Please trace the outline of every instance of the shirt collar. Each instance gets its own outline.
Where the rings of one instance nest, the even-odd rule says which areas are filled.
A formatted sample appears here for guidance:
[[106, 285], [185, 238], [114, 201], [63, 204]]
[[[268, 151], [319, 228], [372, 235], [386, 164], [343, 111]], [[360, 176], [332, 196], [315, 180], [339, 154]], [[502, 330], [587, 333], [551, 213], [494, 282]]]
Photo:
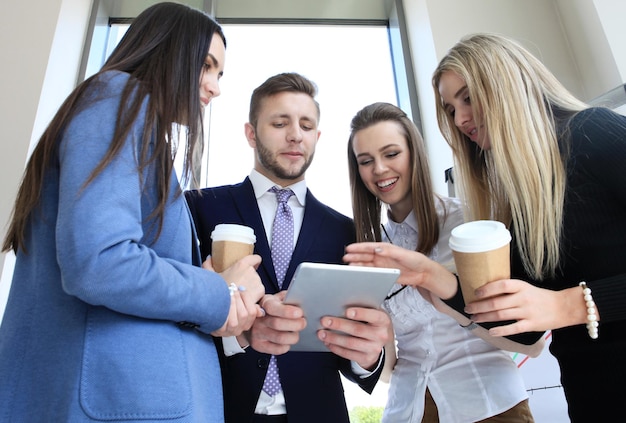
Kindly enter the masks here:
[[305, 179], [288, 186], [283, 187], [275, 183], [265, 176], [253, 168], [249, 176], [251, 182], [254, 190], [255, 196], [257, 200], [264, 195], [274, 186], [281, 188], [288, 188], [292, 190], [301, 207], [305, 205], [306, 199], [307, 188]]
[[389, 236], [393, 239], [397, 229], [403, 225], [407, 225], [417, 233], [418, 231], [417, 222], [415, 217], [414, 210], [411, 210], [408, 216], [403, 221], [398, 223], [393, 221], [389, 215], [389, 212], [387, 212], [387, 222], [385, 226], [389, 233]]

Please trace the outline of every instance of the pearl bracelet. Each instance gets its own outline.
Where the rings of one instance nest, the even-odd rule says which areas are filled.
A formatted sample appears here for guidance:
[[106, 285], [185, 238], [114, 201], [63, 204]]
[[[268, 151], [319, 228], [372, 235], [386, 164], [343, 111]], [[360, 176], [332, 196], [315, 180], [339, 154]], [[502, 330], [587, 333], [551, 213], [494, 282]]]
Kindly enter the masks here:
[[591, 289], [587, 287], [586, 282], [583, 281], [578, 284], [582, 287], [585, 304], [587, 309], [587, 323], [586, 325], [589, 336], [593, 339], [598, 339], [598, 326], [596, 306], [591, 294]]

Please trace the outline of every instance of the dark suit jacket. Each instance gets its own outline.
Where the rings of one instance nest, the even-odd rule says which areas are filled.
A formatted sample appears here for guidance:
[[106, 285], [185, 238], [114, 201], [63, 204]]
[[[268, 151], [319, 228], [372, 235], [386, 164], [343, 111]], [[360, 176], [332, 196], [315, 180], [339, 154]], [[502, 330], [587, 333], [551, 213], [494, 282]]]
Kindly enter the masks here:
[[[289, 352], [277, 357], [281, 380], [289, 421], [296, 423], [334, 423], [349, 422], [339, 371], [370, 394], [380, 375], [380, 370], [363, 380], [352, 372], [350, 362], [331, 353]], [[263, 259], [258, 271], [267, 293], [272, 294], [279, 291], [271, 257], [271, 253], [251, 182], [247, 177], [244, 182], [234, 185], [190, 191], [186, 195], [197, 229], [203, 259], [211, 253], [211, 232], [216, 225], [222, 223], [244, 224], [253, 228], [257, 238], [255, 250]], [[287, 288], [297, 265], [303, 261], [333, 263], [341, 263], [345, 245], [355, 241], [354, 225], [351, 219], [322, 204], [308, 190], [303, 223], [285, 279], [283, 289]], [[221, 356], [226, 421], [230, 423], [245, 423], [251, 420], [265, 377], [270, 356], [256, 351], [250, 347], [244, 353], [225, 358], [220, 344], [217, 349]]]

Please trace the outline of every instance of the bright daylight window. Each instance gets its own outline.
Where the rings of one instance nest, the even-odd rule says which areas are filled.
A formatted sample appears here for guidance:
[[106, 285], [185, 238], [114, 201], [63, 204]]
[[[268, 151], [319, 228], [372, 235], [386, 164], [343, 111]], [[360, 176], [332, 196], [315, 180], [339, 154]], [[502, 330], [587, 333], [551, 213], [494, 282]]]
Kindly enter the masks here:
[[[345, 214], [352, 216], [350, 199], [346, 149], [350, 122], [355, 113], [363, 107], [374, 102], [383, 101], [398, 104], [387, 26], [325, 25], [239, 25], [229, 24], [223, 26], [227, 42], [225, 74], [220, 83], [221, 96], [213, 100], [207, 109], [205, 125], [206, 139], [200, 183], [201, 187], [241, 182], [249, 173], [253, 165], [253, 154], [244, 136], [244, 125], [247, 121], [250, 97], [253, 89], [269, 77], [280, 72], [298, 72], [317, 83], [321, 115], [320, 128], [322, 132], [313, 163], [307, 173], [307, 183], [318, 199]], [[128, 24], [114, 24], [108, 34], [107, 56], [124, 34]]]
[[269, 77], [280, 72], [298, 72], [315, 82], [318, 87], [318, 100], [321, 110], [321, 136], [317, 146], [315, 159], [307, 173], [307, 183], [317, 198], [347, 215], [352, 216], [350, 199], [346, 149], [351, 119], [362, 107], [377, 101], [385, 101], [396, 104], [396, 95], [387, 28], [362, 26], [282, 25], [224, 25], [227, 46], [225, 72], [220, 84], [221, 96], [212, 101], [207, 124], [209, 142], [207, 167], [203, 171], [202, 186], [211, 186], [241, 182], [253, 167], [253, 153], [244, 136], [244, 125], [248, 119], [249, 102], [253, 89]]

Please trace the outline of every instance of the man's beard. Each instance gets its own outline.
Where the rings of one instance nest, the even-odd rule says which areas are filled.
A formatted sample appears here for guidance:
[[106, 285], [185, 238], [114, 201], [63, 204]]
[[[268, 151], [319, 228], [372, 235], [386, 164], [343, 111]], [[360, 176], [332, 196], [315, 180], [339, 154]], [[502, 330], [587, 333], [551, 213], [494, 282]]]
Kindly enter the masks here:
[[276, 159], [273, 158], [271, 151], [267, 149], [257, 136], [256, 143], [257, 156], [261, 165], [277, 177], [277, 178], [285, 180], [294, 180], [299, 178], [304, 174], [311, 164], [314, 156], [312, 153], [300, 169], [291, 171], [281, 166]]

